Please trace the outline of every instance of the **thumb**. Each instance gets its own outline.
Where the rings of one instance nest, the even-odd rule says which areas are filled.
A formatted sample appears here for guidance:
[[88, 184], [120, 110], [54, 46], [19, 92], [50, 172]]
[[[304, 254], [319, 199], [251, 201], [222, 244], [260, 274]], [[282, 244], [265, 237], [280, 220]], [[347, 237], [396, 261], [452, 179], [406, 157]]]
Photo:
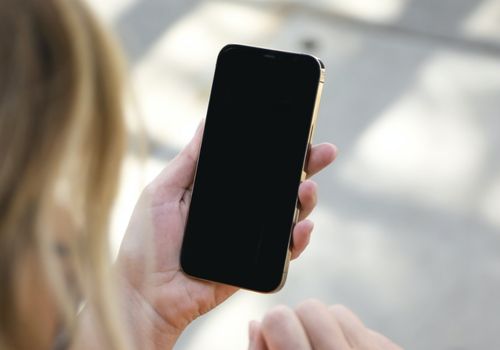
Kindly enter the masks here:
[[249, 350], [267, 350], [267, 347], [264, 340], [261, 330], [261, 326], [260, 322], [254, 320], [249, 323]]
[[174, 158], [155, 180], [156, 186], [165, 190], [171, 195], [182, 194], [186, 190], [190, 188], [193, 182], [204, 130], [205, 120], [202, 119], [193, 137], [186, 147]]

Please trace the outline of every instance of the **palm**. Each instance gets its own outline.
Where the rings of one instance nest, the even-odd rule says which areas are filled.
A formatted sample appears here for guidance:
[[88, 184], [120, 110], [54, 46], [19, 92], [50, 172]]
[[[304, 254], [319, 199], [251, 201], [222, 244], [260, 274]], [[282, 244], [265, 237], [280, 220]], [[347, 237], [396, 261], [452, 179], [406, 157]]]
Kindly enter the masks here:
[[151, 275], [157, 287], [157, 299], [160, 303], [157, 310], [165, 319], [169, 318], [168, 311], [172, 309], [172, 302], [176, 303], [188, 317], [182, 321], [189, 322], [194, 318], [209, 311], [237, 291], [235, 287], [188, 278], [180, 269], [180, 252], [185, 223], [190, 201], [190, 191], [185, 189], [182, 198], [163, 198], [163, 204], [152, 208], [152, 216], [154, 235], [153, 239], [156, 259], [153, 266]]

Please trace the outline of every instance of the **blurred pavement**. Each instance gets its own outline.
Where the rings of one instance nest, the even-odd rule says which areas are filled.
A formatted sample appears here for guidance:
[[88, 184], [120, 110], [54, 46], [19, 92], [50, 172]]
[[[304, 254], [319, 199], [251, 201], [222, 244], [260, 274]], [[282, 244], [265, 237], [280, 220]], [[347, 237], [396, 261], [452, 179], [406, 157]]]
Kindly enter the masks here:
[[[408, 349], [438, 350], [500, 349], [500, 1], [442, 0], [310, 0], [280, 1], [250, 0], [244, 1], [88, 0], [101, 16], [118, 31], [129, 58], [133, 90], [153, 148], [143, 168], [132, 153], [126, 159], [124, 179], [113, 226], [113, 240], [116, 248], [142, 185], [151, 178], [188, 142], [200, 119], [205, 115], [216, 56], [222, 46], [232, 42], [314, 53], [326, 63], [327, 75], [315, 141], [335, 142], [342, 151], [335, 165], [317, 177], [320, 200], [313, 219], [317, 225], [309, 249], [291, 266], [286, 288], [277, 294], [265, 296], [243, 291], [214, 311], [194, 322], [178, 343], [177, 349], [246, 349], [248, 320], [260, 318], [268, 307], [281, 303], [293, 306], [307, 297], [317, 297], [328, 303], [342, 303], [355, 310], [368, 326], [385, 334]], [[138, 131], [131, 125], [131, 136]]]

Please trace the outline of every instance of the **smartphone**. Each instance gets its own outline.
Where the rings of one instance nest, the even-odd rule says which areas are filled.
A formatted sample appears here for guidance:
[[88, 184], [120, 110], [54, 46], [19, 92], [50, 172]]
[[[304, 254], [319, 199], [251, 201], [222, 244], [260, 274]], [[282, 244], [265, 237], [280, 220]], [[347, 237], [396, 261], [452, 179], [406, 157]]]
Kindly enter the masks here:
[[187, 220], [181, 253], [181, 267], [186, 274], [196, 278], [231, 285], [259, 292], [273, 292], [279, 290], [285, 282], [289, 264], [292, 232], [299, 214], [298, 191], [300, 183], [306, 178], [305, 166], [318, 111], [320, 97], [324, 81], [324, 64], [317, 58], [309, 55], [232, 44], [223, 47], [218, 56]]

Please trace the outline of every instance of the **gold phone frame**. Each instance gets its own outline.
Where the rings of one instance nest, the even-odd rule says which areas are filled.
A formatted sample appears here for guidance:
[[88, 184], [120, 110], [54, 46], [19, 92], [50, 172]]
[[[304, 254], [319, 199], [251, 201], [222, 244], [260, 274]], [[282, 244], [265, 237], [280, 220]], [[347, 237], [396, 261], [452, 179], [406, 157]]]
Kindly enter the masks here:
[[[317, 60], [320, 67], [320, 74], [312, 117], [310, 127], [308, 139], [308, 144], [304, 159], [303, 161], [301, 177], [301, 183], [307, 179], [307, 173], [305, 168], [308, 160], [314, 134], [319, 113], [319, 108], [325, 80], [325, 66], [319, 58], [312, 56]], [[275, 289], [265, 293], [267, 294], [276, 292], [283, 288], [287, 278], [291, 256], [291, 250], [293, 242], [293, 231], [298, 221], [299, 215], [300, 213], [298, 195], [297, 197], [292, 228], [290, 234], [290, 238], [288, 251], [283, 270], [282, 280], [279, 285]]]

